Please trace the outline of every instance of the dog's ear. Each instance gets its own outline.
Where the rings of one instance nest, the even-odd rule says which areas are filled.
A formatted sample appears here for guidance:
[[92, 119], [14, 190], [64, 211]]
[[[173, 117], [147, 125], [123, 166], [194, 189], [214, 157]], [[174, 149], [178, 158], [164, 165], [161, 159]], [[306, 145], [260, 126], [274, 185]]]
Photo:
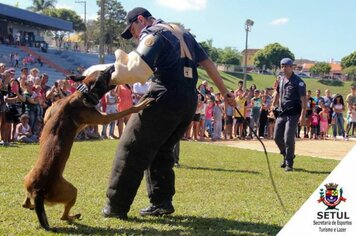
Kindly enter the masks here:
[[86, 76], [78, 75], [69, 75], [68, 74], [67, 79], [72, 80], [76, 82], [78, 82], [83, 80], [87, 77]]

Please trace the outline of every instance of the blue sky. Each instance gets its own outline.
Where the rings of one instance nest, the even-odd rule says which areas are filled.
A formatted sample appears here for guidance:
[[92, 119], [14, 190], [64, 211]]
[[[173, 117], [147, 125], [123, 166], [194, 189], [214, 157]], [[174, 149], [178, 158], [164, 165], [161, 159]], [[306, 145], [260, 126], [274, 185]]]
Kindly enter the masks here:
[[[127, 12], [138, 5], [147, 8], [156, 18], [160, 18], [168, 22], [179, 22], [190, 28], [197, 37], [198, 42], [213, 39], [213, 46], [218, 48], [233, 47], [240, 51], [245, 49], [245, 37], [244, 24], [247, 19], [251, 19], [255, 22], [249, 35], [248, 48], [262, 48], [268, 44], [277, 42], [291, 50], [297, 59], [306, 59], [322, 61], [328, 61], [332, 59], [337, 61], [355, 51], [356, 51], [356, 0], [301, 0], [297, 1], [279, 0], [122, 0], [121, 3]], [[73, 0], [57, 0], [57, 8], [63, 7], [74, 9], [79, 15], [84, 16], [84, 7]], [[87, 19], [95, 18], [98, 8], [95, 0], [87, 0]], [[20, 8], [27, 8], [32, 2], [28, 0], [18, 0]], [[0, 0], [5, 4], [14, 5], [15, 0]]]

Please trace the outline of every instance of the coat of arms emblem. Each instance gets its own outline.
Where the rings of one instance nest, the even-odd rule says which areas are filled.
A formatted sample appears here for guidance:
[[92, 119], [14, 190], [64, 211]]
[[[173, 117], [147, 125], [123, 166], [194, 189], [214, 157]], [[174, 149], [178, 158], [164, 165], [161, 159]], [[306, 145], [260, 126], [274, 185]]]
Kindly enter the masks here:
[[339, 210], [335, 207], [338, 205], [343, 201], [345, 202], [346, 200], [347, 199], [342, 196], [343, 194], [343, 190], [342, 188], [338, 188], [338, 184], [334, 183], [330, 183], [324, 185], [326, 189], [320, 189], [320, 193], [319, 191], [320, 197], [317, 203], [323, 202], [328, 208], [325, 210], [332, 210], [334, 209]]

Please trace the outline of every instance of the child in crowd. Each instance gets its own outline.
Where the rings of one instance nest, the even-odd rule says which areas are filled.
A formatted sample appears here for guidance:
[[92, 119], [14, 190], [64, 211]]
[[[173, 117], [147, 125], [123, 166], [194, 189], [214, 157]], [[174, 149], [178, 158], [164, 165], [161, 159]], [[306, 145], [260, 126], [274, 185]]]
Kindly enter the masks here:
[[209, 137], [212, 137], [212, 127], [213, 111], [215, 104], [213, 100], [209, 99], [206, 107], [205, 114], [205, 120], [204, 131], [206, 131], [207, 129]]
[[[203, 94], [201, 98], [203, 102], [200, 107], [200, 117], [199, 126], [198, 130], [199, 130], [200, 141], [204, 141], [205, 127], [205, 113], [207, 105], [206, 100], [204, 95]], [[198, 105], [199, 107], [199, 102]]]
[[[257, 89], [255, 89], [254, 92], [254, 96], [251, 100], [251, 111], [250, 118], [251, 116], [250, 124], [251, 128], [253, 128], [256, 134], [257, 134], [259, 127], [260, 124], [259, 123], [260, 116], [262, 104], [262, 100], [260, 95], [260, 91]], [[252, 134], [251, 135], [252, 137]]]
[[16, 140], [20, 142], [29, 143], [37, 142], [38, 141], [38, 137], [36, 135], [32, 134], [31, 128], [29, 124], [29, 117], [25, 112], [20, 118], [20, 123], [16, 125], [15, 140]]
[[313, 139], [317, 139], [317, 131], [319, 123], [319, 115], [317, 111], [318, 111], [317, 109], [319, 108], [315, 107], [313, 110], [313, 114], [311, 116], [311, 132], [310, 139], [313, 138]]
[[246, 98], [244, 97], [244, 93], [242, 89], [240, 89], [236, 91], [237, 96], [235, 100], [236, 102], [236, 108], [240, 111], [241, 115], [234, 109], [234, 116], [236, 120], [234, 131], [235, 137], [240, 139], [244, 139], [245, 136], [244, 131], [243, 122], [244, 124], [244, 119], [246, 116], [245, 110], [246, 104]]
[[356, 103], [353, 103], [352, 108], [353, 109], [348, 112], [348, 120], [347, 118], [348, 123], [347, 127], [347, 131], [346, 133], [348, 138], [350, 130], [352, 130], [352, 136], [354, 136], [354, 134], [356, 127]]
[[245, 113], [245, 118], [246, 122], [244, 122], [243, 127], [243, 129], [245, 133], [244, 135], [247, 136], [247, 139], [252, 139], [253, 133], [250, 127], [248, 127], [248, 135], [247, 132], [247, 124], [251, 124], [251, 116], [252, 104], [251, 99], [246, 98], [248, 99], [246, 100]]
[[268, 123], [267, 121], [268, 125], [267, 138], [269, 139], [273, 139], [274, 130], [275, 124], [275, 117], [273, 111], [274, 110], [269, 110], [269, 112], [267, 117]]
[[202, 94], [198, 93], [198, 102], [195, 114], [193, 118], [193, 136], [194, 140], [198, 141], [203, 139], [203, 136], [201, 132], [200, 121], [201, 123], [201, 113], [204, 112], [204, 107], [205, 109], [204, 102], [204, 97]]
[[[105, 94], [106, 106], [106, 113], [109, 114], [117, 113], [118, 112], [117, 108], [118, 104], [118, 97], [116, 92], [115, 89], [113, 89], [111, 90]], [[109, 123], [109, 139], [116, 139], [118, 138], [114, 135], [115, 125], [116, 121], [113, 121]], [[105, 131], [106, 133], [106, 130]]]
[[220, 140], [221, 138], [222, 126], [223, 110], [221, 106], [221, 102], [220, 100], [216, 100], [213, 109], [213, 114], [214, 124], [212, 140]]
[[35, 85], [34, 88], [33, 93], [31, 97], [38, 103], [36, 105], [35, 103], [36, 111], [36, 115], [37, 119], [43, 117], [44, 117], [44, 113], [43, 106], [44, 108], [45, 98], [43, 96], [42, 87], [39, 85]]
[[[225, 111], [224, 113], [225, 117], [225, 121], [224, 138], [227, 139], [233, 139], [232, 133], [233, 122], [233, 118], [234, 108], [228, 104], [226, 102], [225, 107]], [[230, 92], [233, 93], [233, 91]]]
[[320, 122], [320, 131], [321, 139], [323, 139], [325, 140], [327, 135], [328, 127], [329, 111], [325, 105], [322, 106], [322, 110], [319, 114]]

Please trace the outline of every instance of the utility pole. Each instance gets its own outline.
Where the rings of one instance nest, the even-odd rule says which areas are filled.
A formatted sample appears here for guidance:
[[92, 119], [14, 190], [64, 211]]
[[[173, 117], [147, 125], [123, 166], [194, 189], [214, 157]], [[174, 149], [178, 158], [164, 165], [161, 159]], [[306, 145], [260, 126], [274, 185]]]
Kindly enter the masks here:
[[84, 34], [84, 44], [85, 52], [89, 51], [88, 50], [87, 35], [87, 27], [86, 12], [86, 0], [76, 0], [75, 3], [85, 4], [84, 5], [84, 23], [86, 28]]
[[99, 62], [100, 64], [104, 64], [104, 34], [105, 36], [104, 27], [104, 22], [105, 4], [105, 0], [100, 0], [100, 36], [99, 53]]
[[244, 71], [243, 84], [245, 90], [246, 88], [247, 72], [247, 58], [248, 42], [248, 32], [250, 32], [252, 27], [254, 23], [254, 21], [247, 19], [245, 23], [246, 38], [245, 45], [245, 50], [244, 67]]

